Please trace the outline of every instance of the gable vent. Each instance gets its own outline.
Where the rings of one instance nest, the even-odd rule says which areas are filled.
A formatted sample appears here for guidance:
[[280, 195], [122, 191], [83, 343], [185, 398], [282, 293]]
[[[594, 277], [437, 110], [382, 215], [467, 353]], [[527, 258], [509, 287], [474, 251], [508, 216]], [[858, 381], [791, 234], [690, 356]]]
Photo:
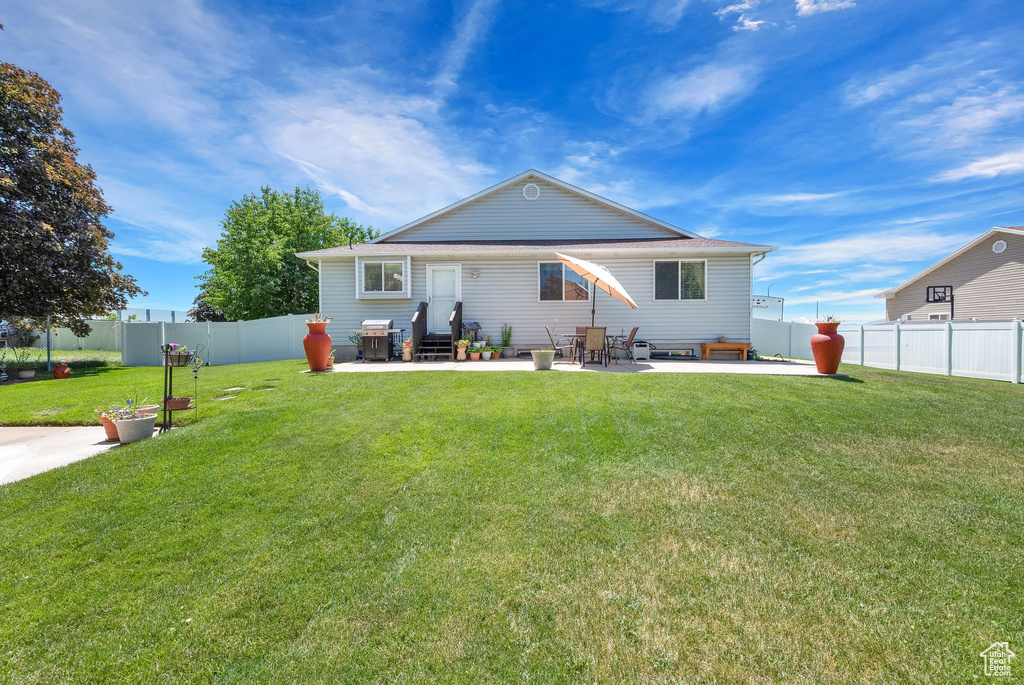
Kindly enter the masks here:
[[992, 245], [992, 249], [994, 253], [998, 254], [1004, 252], [1007, 246], [1006, 242], [1003, 240], [998, 240]]
[[540, 189], [538, 185], [534, 183], [528, 183], [523, 186], [522, 193], [523, 197], [528, 201], [533, 201], [539, 198], [540, 194]]

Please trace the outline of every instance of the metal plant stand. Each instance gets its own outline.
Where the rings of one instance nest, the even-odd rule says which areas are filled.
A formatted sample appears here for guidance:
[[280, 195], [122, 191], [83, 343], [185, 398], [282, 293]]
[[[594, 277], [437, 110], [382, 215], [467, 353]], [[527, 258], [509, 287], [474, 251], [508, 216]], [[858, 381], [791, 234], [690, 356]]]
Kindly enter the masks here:
[[202, 345], [198, 346], [196, 350], [188, 352], [183, 364], [181, 359], [182, 353], [176, 351], [179, 346], [166, 344], [160, 348], [164, 358], [164, 387], [162, 405], [163, 415], [159, 433], [171, 430], [173, 423], [173, 412], [178, 411], [186, 411], [169, 409], [167, 405], [167, 399], [173, 397], [173, 373], [175, 368], [187, 367], [192, 364], [194, 387], [194, 392], [191, 405], [186, 409], [192, 409], [196, 411], [196, 418], [198, 418], [197, 392], [198, 388], [198, 371], [202, 361], [198, 355], [203, 349]]

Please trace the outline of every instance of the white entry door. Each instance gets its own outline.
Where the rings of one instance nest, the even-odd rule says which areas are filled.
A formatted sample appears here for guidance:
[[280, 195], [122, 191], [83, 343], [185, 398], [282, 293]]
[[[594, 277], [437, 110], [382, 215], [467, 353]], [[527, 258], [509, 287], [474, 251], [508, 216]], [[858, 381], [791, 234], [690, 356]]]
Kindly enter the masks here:
[[437, 264], [427, 264], [428, 327], [430, 332], [450, 332], [449, 318], [456, 302], [461, 298], [461, 265]]

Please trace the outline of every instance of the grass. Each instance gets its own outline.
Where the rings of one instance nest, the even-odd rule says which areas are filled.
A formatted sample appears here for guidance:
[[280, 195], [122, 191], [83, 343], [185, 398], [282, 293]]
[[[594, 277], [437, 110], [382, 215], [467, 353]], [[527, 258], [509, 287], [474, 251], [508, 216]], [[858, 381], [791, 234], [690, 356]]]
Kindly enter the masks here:
[[[121, 366], [121, 351], [93, 350], [59, 350], [53, 349], [51, 353], [51, 360], [54, 365], [61, 361], [66, 362], [71, 369], [78, 369], [112, 366]], [[26, 357], [26, 362], [34, 362], [38, 372], [46, 372], [46, 352], [45, 348], [21, 348], [20, 353], [24, 353]], [[0, 349], [0, 354], [5, 353], [7, 363], [13, 363], [14, 359], [9, 350]]]
[[[850, 367], [851, 381], [766, 376], [581, 374], [513, 372], [299, 375], [299, 361], [203, 369], [201, 422], [0, 489], [0, 682], [322, 682], [959, 683], [982, 676], [981, 651], [997, 640], [1024, 646], [1024, 395], [1020, 386]], [[134, 385], [159, 396], [161, 370], [112, 368], [76, 378], [0, 388], [0, 416], [5, 424], [92, 421], [92, 408]]]

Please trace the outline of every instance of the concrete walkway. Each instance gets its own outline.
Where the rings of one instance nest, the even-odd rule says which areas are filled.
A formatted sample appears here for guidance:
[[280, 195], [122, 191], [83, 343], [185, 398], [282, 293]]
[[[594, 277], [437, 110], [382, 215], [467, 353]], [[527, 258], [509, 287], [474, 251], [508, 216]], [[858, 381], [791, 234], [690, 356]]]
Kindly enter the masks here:
[[[607, 367], [594, 363], [584, 367], [556, 359], [552, 370], [573, 372], [658, 373], [712, 373], [801, 376], [825, 376], [818, 373], [813, 362], [800, 360], [761, 361], [646, 360], [633, 364], [628, 362], [610, 363]], [[389, 372], [437, 370], [468, 371], [534, 371], [532, 359], [520, 358], [499, 360], [454, 362], [450, 361], [428, 362], [350, 362], [336, 363], [332, 370], [336, 373], [353, 372]]]
[[118, 442], [106, 442], [103, 428], [98, 425], [87, 427], [0, 427], [0, 484], [10, 483], [93, 456], [106, 450], [118, 446]]

